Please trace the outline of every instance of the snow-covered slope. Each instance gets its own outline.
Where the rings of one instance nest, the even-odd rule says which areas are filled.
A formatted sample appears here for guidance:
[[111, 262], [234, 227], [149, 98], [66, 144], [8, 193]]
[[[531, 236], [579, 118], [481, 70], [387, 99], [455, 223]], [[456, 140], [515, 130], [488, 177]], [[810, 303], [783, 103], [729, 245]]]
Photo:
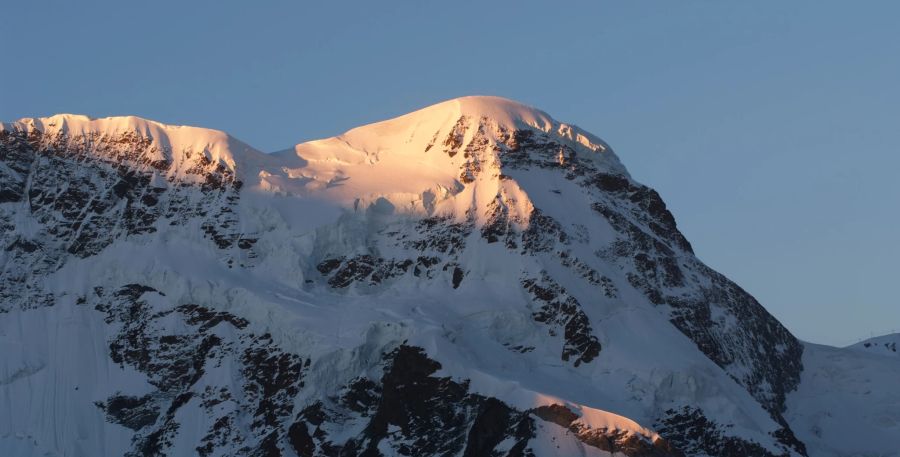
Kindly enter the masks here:
[[[804, 366], [811, 353], [741, 288], [698, 261], [657, 192], [634, 181], [607, 144], [536, 109], [495, 97], [465, 97], [273, 154], [263, 154], [219, 131], [165, 125], [132, 117], [97, 119], [68, 115], [6, 123], [0, 129], [0, 266], [0, 340], [8, 350], [0, 359], [0, 453], [16, 455], [611, 455], [805, 455], [808, 449], [852, 452], [804, 429], [801, 442], [794, 433], [812, 422]], [[889, 450], [888, 427], [872, 428], [868, 449]]]
[[[889, 456], [900, 455], [900, 360], [893, 354], [879, 354], [856, 350], [856, 346], [843, 349], [806, 343], [803, 360], [804, 370], [799, 388], [789, 396], [787, 418], [798, 437], [807, 444], [811, 456]], [[883, 342], [896, 334], [873, 339]]]
[[853, 349], [868, 353], [878, 354], [895, 357], [900, 357], [900, 333], [893, 333], [891, 334], [875, 337], [859, 342], [848, 347], [848, 349]]

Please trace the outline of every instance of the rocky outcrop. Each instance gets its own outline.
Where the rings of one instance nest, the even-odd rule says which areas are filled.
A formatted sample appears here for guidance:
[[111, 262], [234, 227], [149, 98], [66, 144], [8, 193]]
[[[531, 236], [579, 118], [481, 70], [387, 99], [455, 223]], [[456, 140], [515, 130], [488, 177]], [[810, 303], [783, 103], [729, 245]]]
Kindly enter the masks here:
[[[665, 436], [675, 445], [689, 455], [713, 455], [725, 457], [752, 456], [768, 457], [785, 456], [791, 455], [790, 448], [806, 456], [806, 450], [804, 445], [795, 439], [777, 436], [784, 445], [781, 452], [776, 454], [754, 441], [727, 435], [723, 426], [708, 419], [700, 409], [685, 407], [680, 410], [668, 410], [658, 428], [659, 432]], [[776, 436], [785, 432], [780, 430]]]
[[564, 362], [574, 358], [574, 366], [590, 362], [599, 355], [601, 348], [599, 341], [593, 334], [590, 322], [577, 299], [569, 294], [545, 274], [541, 279], [530, 278], [522, 280], [522, 285], [525, 289], [541, 307], [532, 314], [534, 320], [548, 326], [550, 335], [555, 337], [561, 329], [563, 334], [564, 344], [561, 357]]
[[[230, 263], [248, 255], [254, 240], [236, 229], [237, 219], [234, 212], [242, 184], [227, 167], [212, 162], [202, 154], [193, 155], [193, 165], [180, 176], [168, 175], [169, 162], [150, 159], [152, 146], [147, 138], [126, 132], [119, 136], [94, 138], [61, 134], [47, 135], [35, 129], [27, 132], [3, 130], [0, 134], [0, 193], [3, 230], [0, 240], [6, 253], [5, 266], [0, 273], [0, 310], [12, 306], [26, 308], [52, 305], [52, 298], [30, 287], [39, 278], [56, 270], [71, 256], [85, 258], [96, 255], [119, 239], [153, 234], [163, 225], [181, 225], [198, 221], [207, 237], [223, 250], [237, 248], [225, 261]], [[24, 229], [15, 224], [28, 220], [32, 227]], [[196, 185], [185, 181], [192, 178]]]
[[[289, 433], [284, 424], [292, 413], [294, 400], [303, 386], [303, 373], [310, 360], [277, 348], [270, 335], [249, 332], [247, 321], [225, 312], [215, 311], [193, 304], [176, 304], [154, 288], [131, 283], [111, 292], [97, 290], [92, 297], [87, 297], [81, 306], [92, 306], [105, 314], [107, 323], [118, 331], [109, 340], [109, 355], [115, 363], [131, 367], [144, 374], [154, 391], [140, 397], [119, 394], [97, 403], [111, 421], [135, 430], [130, 456], [167, 455], [183, 424], [180, 416], [189, 410], [203, 411], [202, 422], [210, 424], [197, 438], [195, 449], [199, 455], [218, 455], [223, 447], [239, 455], [281, 455], [280, 449]], [[210, 374], [227, 366], [235, 367], [226, 377]]]

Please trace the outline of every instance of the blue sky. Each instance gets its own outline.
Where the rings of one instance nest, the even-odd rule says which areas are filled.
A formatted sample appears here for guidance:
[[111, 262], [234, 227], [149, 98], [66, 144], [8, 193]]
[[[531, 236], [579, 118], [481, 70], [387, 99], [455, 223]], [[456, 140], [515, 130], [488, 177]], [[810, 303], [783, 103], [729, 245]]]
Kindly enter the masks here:
[[648, 0], [636, 2], [270, 2], [14, 2], [4, 6], [0, 120], [67, 112], [98, 116], [133, 114], [165, 122], [223, 129], [263, 150], [276, 150], [461, 95], [490, 94], [517, 99], [597, 134], [612, 145], [635, 178], [659, 190], [702, 259], [746, 288], [802, 339], [840, 345], [900, 327], [898, 226], [900, 222], [900, 192], [896, 177], [900, 162], [900, 1], [791, 1], [721, 2]]

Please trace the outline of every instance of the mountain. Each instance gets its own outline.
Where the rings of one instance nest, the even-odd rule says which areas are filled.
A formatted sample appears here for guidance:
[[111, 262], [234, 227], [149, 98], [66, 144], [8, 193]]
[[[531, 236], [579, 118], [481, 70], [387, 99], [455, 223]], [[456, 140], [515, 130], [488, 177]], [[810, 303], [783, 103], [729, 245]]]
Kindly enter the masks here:
[[699, 261], [657, 192], [633, 180], [610, 147], [596, 136], [519, 103], [495, 97], [465, 97], [267, 155], [220, 131], [166, 125], [134, 117], [94, 119], [70, 114], [16, 121], [0, 127], [0, 342], [0, 453], [4, 455], [491, 456], [616, 455], [639, 456], [790, 456], [899, 455], [900, 395], [894, 386], [900, 366], [894, 358], [801, 343], [743, 289]]

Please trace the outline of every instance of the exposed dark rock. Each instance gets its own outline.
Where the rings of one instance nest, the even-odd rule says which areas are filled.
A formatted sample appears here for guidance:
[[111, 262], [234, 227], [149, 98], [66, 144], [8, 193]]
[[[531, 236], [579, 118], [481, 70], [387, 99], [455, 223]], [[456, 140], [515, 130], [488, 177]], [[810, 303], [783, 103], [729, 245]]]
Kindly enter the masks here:
[[[458, 152], [459, 149], [462, 145], [467, 128], [468, 118], [465, 116], [461, 116], [453, 128], [444, 141], [443, 144], [445, 148], [444, 150], [450, 157], [454, 157]], [[427, 151], [430, 148], [426, 148]]]
[[539, 280], [530, 278], [522, 280], [522, 285], [532, 296], [534, 301], [540, 304], [541, 308], [533, 314], [534, 320], [548, 325], [550, 335], [556, 335], [557, 329], [562, 328], [564, 341], [562, 360], [567, 361], [574, 357], [574, 363], [576, 367], [583, 363], [591, 362], [600, 352], [601, 346], [598, 340], [593, 334], [589, 320], [577, 299], [570, 294], [546, 275]]
[[317, 265], [317, 270], [324, 275], [328, 274], [338, 268], [343, 263], [344, 259], [343, 257], [339, 258], [333, 258], [324, 260]]
[[249, 325], [248, 321], [242, 318], [237, 317], [229, 313], [213, 311], [207, 308], [193, 304], [179, 305], [176, 309], [187, 317], [188, 324], [193, 325], [199, 325], [199, 332], [205, 332], [215, 326], [222, 322], [227, 322], [238, 329], [244, 329]]
[[612, 175], [605, 173], [594, 173], [584, 181], [584, 185], [594, 187], [606, 193], [614, 194], [619, 201], [630, 201], [633, 205], [629, 211], [635, 219], [646, 224], [654, 234], [671, 245], [689, 253], [693, 253], [691, 245], [679, 231], [673, 215], [668, 210], [664, 202], [656, 191], [640, 184], [634, 183], [624, 176]]
[[[384, 357], [384, 375], [378, 380], [358, 378], [350, 382], [336, 404], [330, 407], [317, 402], [305, 408], [290, 427], [289, 433], [291, 446], [298, 455], [344, 456], [349, 455], [382, 455], [379, 449], [390, 448], [399, 454], [415, 456], [439, 455], [490, 456], [508, 455], [519, 456], [530, 455], [527, 442], [534, 437], [533, 419], [526, 412], [518, 411], [498, 400], [470, 393], [467, 383], [434, 376], [440, 364], [428, 358], [419, 347], [401, 346]], [[345, 420], [348, 412], [366, 419], [362, 432], [341, 442], [333, 442], [327, 430]], [[511, 440], [514, 445], [502, 455], [497, 449], [500, 444]]]
[[557, 244], [568, 244], [569, 237], [560, 224], [554, 219], [544, 214], [541, 210], [534, 208], [531, 213], [528, 220], [527, 227], [522, 234], [522, 243], [523, 253], [552, 252], [557, 246]]
[[418, 221], [416, 228], [416, 238], [403, 241], [403, 246], [422, 252], [432, 251], [438, 253], [452, 255], [457, 254], [465, 248], [465, 239], [473, 229], [473, 223], [469, 222], [454, 222], [448, 217], [430, 217]]
[[[157, 304], [166, 297], [154, 289], [140, 284], [130, 284], [115, 291], [107, 301], [98, 295], [95, 308], [106, 313], [108, 322], [118, 325], [120, 329], [110, 343], [111, 358], [117, 363], [128, 365], [144, 373], [157, 391], [139, 398], [117, 395], [101, 404], [110, 420], [137, 430], [131, 455], [165, 455], [180, 427], [176, 414], [188, 404], [198, 403], [215, 421], [196, 448], [199, 455], [211, 455], [218, 448], [242, 443], [240, 455], [281, 455], [281, 449], [299, 438], [296, 429], [292, 437], [285, 422], [291, 418], [294, 400], [303, 386], [303, 370], [310, 362], [279, 348], [268, 334], [258, 335], [248, 332], [248, 321], [231, 314], [192, 304], [170, 305], [161, 309], [150, 305], [147, 297], [154, 294]], [[241, 369], [234, 380], [240, 387], [240, 395], [236, 398], [226, 386], [216, 389], [209, 385], [199, 389], [200, 381], [208, 370], [226, 359]], [[248, 412], [251, 419], [249, 434], [234, 426], [234, 415], [239, 410]], [[171, 319], [179, 319], [185, 331], [174, 333], [165, 330]], [[234, 333], [239, 337], [227, 343], [217, 334], [221, 331]], [[218, 408], [224, 404], [234, 404], [232, 408]]]
[[573, 422], [577, 420], [580, 417], [577, 415], [568, 408], [559, 404], [550, 404], [552, 405], [541, 406], [532, 410], [533, 414], [545, 421], [551, 422], [565, 428], [569, 428]]
[[661, 439], [652, 440], [648, 437], [642, 436], [636, 433], [612, 429], [592, 429], [577, 421], [580, 417], [564, 405], [556, 404], [541, 406], [531, 410], [532, 414], [547, 422], [551, 422], [565, 428], [585, 444], [610, 453], [617, 453], [632, 457], [672, 457], [684, 455], [665, 440]]
[[722, 426], [707, 419], [701, 410], [695, 408], [685, 407], [680, 410], [667, 410], [667, 415], [661, 422], [658, 428], [658, 432], [677, 447], [689, 455], [711, 455], [723, 457], [741, 457], [750, 456], [769, 457], [790, 456], [788, 448], [783, 448], [781, 453], [773, 453], [758, 443], [725, 434]]
[[462, 269], [457, 266], [453, 266], [453, 275], [452, 280], [454, 289], [458, 288], [462, 281], [465, 275], [465, 273]]
[[[506, 439], [509, 434], [509, 425], [518, 413], [502, 402], [493, 398], [487, 398], [481, 405], [469, 431], [466, 442], [466, 446], [463, 453], [463, 457], [490, 456], [501, 442]], [[515, 436], [521, 440], [525, 440], [530, 437], [532, 433], [522, 434], [517, 433]]]
[[[328, 284], [334, 288], [345, 288], [357, 283], [368, 285], [377, 285], [387, 280], [407, 273], [413, 265], [420, 268], [422, 264], [409, 259], [399, 260], [391, 260], [374, 257], [370, 255], [360, 255], [349, 259], [343, 258], [333, 258], [324, 260], [317, 265], [317, 270], [324, 275], [329, 275]], [[429, 264], [429, 259], [425, 258], [424, 262]]]
[[[156, 232], [158, 224], [177, 225], [196, 219], [204, 220], [205, 231], [218, 246], [225, 249], [237, 241], [238, 234], [229, 231], [236, 217], [231, 210], [238, 198], [238, 189], [233, 172], [222, 165], [199, 159], [181, 178], [167, 177], [162, 184], [153, 178], [167, 171], [171, 164], [169, 159], [158, 160], [158, 151], [150, 139], [136, 132], [123, 132], [113, 135], [55, 133], [47, 134], [40, 131], [3, 130], [0, 140], [0, 203], [27, 200], [27, 205], [21, 207], [36, 224], [38, 231], [30, 239], [17, 241], [13, 230], [0, 230], [0, 246], [16, 252], [0, 274], [0, 296], [4, 304], [17, 303], [27, 308], [53, 302], [21, 285], [31, 278], [50, 273], [61, 266], [68, 255], [86, 258], [98, 254], [117, 239]], [[218, 184], [197, 186], [179, 180], [191, 180], [194, 177]]]
[[296, 453], [301, 457], [313, 457], [315, 450], [315, 445], [308, 431], [305, 423], [299, 420], [290, 426], [288, 433], [290, 444]]
[[577, 273], [591, 284], [602, 289], [604, 295], [608, 298], [618, 298], [618, 290], [611, 279], [603, 275], [580, 259], [571, 255], [569, 251], [558, 252], [558, 256], [562, 265], [568, 267]]
[[138, 430], [154, 423], [160, 414], [159, 407], [153, 400], [151, 396], [136, 397], [124, 395], [116, 395], [109, 398], [102, 407], [106, 411], [107, 419], [111, 422], [117, 423], [133, 430]]

